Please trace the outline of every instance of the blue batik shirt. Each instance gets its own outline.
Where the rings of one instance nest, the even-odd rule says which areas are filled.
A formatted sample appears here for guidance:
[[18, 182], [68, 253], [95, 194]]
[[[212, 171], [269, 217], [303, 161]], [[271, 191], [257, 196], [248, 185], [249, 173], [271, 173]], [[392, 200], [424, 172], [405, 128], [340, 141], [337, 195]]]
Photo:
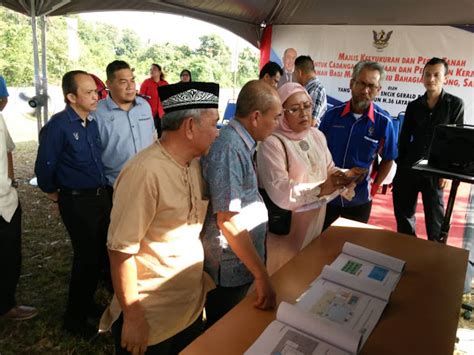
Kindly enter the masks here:
[[218, 285], [226, 287], [240, 286], [253, 281], [253, 277], [246, 267], [234, 253], [217, 225], [217, 212], [238, 212], [238, 226], [248, 230], [258, 255], [265, 260], [265, 240], [268, 217], [266, 208], [258, 191], [257, 177], [253, 159], [256, 143], [246, 129], [236, 120], [232, 120], [228, 125], [221, 129], [219, 136], [213, 144], [208, 155], [201, 158], [203, 176], [208, 185], [210, 202], [202, 233], [202, 238], [205, 255], [205, 263], [204, 267]]

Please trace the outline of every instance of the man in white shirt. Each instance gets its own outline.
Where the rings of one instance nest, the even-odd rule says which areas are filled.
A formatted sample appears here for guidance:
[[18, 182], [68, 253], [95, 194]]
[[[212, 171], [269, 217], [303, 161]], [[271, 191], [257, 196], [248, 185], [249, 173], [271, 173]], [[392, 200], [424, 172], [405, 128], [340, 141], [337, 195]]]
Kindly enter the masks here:
[[23, 320], [33, 318], [38, 313], [35, 308], [16, 304], [15, 293], [20, 274], [21, 260], [21, 208], [18, 199], [17, 192], [12, 183], [13, 179], [13, 169], [12, 152], [15, 147], [7, 128], [2, 115], [0, 113], [0, 278], [2, 281], [2, 287], [0, 293], [0, 317], [13, 320]]

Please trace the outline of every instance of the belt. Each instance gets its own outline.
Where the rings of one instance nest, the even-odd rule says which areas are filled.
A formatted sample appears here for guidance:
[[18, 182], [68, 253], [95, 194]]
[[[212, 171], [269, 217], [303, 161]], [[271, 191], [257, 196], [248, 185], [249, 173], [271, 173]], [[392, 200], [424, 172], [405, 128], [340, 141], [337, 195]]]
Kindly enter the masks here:
[[99, 196], [106, 191], [106, 187], [105, 186], [101, 186], [93, 189], [76, 189], [60, 188], [60, 193], [68, 195], [77, 196]]

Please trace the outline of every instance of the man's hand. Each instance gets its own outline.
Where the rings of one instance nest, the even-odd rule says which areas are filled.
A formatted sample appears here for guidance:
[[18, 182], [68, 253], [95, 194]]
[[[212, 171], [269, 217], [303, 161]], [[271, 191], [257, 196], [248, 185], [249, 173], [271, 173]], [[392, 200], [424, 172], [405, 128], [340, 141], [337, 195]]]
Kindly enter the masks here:
[[439, 177], [438, 184], [438, 185], [440, 189], [444, 189], [445, 188], [447, 183], [446, 179], [440, 178]]
[[58, 202], [58, 192], [56, 191], [51, 193], [46, 193], [48, 199], [53, 202], [56, 203]]
[[276, 304], [276, 294], [272, 286], [268, 275], [264, 276], [265, 277], [255, 279], [255, 287], [257, 295], [257, 298], [253, 305], [257, 308], [264, 310], [271, 309], [275, 308]]
[[132, 355], [142, 355], [146, 352], [149, 334], [149, 325], [146, 319], [142, 310], [138, 311], [134, 311], [129, 315], [124, 315], [124, 319], [123, 324], [121, 338], [121, 346], [129, 351]]
[[375, 183], [376, 182], [373, 182], [371, 188], [370, 195], [372, 198], [377, 194], [380, 187], [380, 185]]
[[264, 264], [257, 252], [254, 246], [250, 235], [247, 229], [242, 225], [239, 219], [239, 214], [235, 212], [217, 212], [217, 222], [219, 227], [223, 233], [230, 246], [236, 255], [242, 262], [254, 277], [257, 296], [257, 300], [254, 304], [255, 307], [261, 309], [269, 309], [275, 307], [275, 291], [271, 285], [268, 273]]

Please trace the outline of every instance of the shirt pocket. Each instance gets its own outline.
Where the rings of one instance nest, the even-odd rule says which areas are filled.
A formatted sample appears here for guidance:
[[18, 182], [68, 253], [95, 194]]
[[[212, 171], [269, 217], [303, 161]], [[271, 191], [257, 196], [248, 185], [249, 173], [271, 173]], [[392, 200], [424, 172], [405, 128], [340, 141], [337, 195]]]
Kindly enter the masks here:
[[359, 160], [365, 162], [369, 164], [372, 160], [376, 154], [377, 149], [379, 145], [379, 140], [367, 136], [363, 136], [363, 140], [360, 144], [359, 151]]
[[93, 148], [87, 139], [86, 135], [87, 134], [81, 131], [79, 132], [73, 132], [71, 138], [70, 136], [69, 142], [71, 149], [71, 155], [72, 161], [80, 166], [86, 165], [90, 163], [92, 159], [92, 155], [91, 153]]
[[142, 115], [138, 117], [138, 121], [141, 123], [143, 122], [150, 121], [152, 119], [151, 116], [146, 115]]

